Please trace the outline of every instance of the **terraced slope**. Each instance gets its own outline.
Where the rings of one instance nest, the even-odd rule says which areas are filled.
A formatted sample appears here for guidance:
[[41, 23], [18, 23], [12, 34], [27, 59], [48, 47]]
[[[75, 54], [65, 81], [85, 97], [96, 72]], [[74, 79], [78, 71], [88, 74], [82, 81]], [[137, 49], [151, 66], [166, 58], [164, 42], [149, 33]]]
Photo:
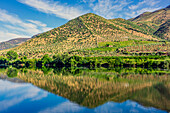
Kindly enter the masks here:
[[139, 34], [143, 36], [141, 37], [148, 37], [148, 35], [152, 35], [153, 37], [153, 31], [154, 33], [155, 29], [151, 27], [146, 24], [142, 23], [140, 24], [130, 21], [120, 18], [115, 19], [109, 20], [112, 21], [114, 23], [119, 25], [125, 28], [126, 29], [131, 31], [132, 35], [136, 35]]

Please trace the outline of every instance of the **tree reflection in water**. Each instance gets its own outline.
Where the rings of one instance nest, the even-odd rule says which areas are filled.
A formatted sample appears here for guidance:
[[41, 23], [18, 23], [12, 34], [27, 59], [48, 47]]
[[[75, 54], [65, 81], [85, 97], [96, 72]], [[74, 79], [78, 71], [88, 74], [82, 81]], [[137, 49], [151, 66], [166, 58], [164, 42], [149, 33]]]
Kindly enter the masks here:
[[110, 101], [119, 102], [123, 102], [127, 100], [132, 100], [140, 103], [145, 106], [155, 107], [159, 109], [170, 111], [170, 82], [169, 71], [165, 70], [158, 70], [160, 69], [152, 70], [139, 68], [121, 69], [120, 68], [116, 69], [108, 69], [104, 68], [96, 69], [85, 69], [77, 68], [79, 69], [71, 68], [72, 69], [64, 68], [56, 69], [25, 69], [23, 73], [23, 69], [19, 70], [17, 78], [33, 84], [34, 85], [53, 93], [66, 98], [79, 104], [80, 105], [85, 106], [89, 108], [94, 108], [105, 103]]

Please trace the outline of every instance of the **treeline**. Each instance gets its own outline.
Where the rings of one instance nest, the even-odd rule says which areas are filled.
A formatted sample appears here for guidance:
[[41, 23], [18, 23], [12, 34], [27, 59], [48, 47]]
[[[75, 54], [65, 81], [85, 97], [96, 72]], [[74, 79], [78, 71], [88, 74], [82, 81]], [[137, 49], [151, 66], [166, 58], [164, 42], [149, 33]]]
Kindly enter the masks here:
[[50, 67], [93, 67], [91, 68], [100, 67], [142, 67], [147, 68], [151, 67], [154, 68], [158, 67], [160, 68], [169, 69], [170, 61], [170, 56], [156, 56], [158, 55], [150, 56], [122, 56], [104, 57], [87, 57], [73, 56], [69, 56], [65, 54], [63, 55], [54, 55], [52, 58], [47, 55], [48, 54], [44, 55], [41, 59], [27, 59], [27, 57], [18, 58], [18, 54], [17, 53], [13, 51], [8, 51], [6, 57], [0, 57], [0, 66], [5, 66], [12, 65], [16, 67], [37, 67], [42, 68], [43, 66]]

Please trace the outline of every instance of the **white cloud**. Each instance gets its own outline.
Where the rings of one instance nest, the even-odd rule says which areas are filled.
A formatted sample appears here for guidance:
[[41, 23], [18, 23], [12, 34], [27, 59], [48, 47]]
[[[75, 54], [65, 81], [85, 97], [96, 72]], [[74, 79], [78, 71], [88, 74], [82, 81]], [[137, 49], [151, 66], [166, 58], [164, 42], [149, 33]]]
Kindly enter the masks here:
[[10, 15], [7, 11], [0, 9], [0, 20], [2, 23], [0, 27], [0, 41], [4, 41], [14, 38], [25, 37], [23, 38], [28, 37], [30, 37], [36, 34], [44, 32], [49, 30], [53, 28], [51, 28], [47, 27], [47, 25], [39, 21], [33, 20], [28, 20], [25, 22], [15, 15], [11, 14]]
[[79, 16], [83, 14], [85, 14], [85, 12], [80, 9], [82, 8], [78, 7], [68, 6], [64, 4], [65, 5], [58, 3], [60, 2], [56, 2], [47, 0], [18, 0], [19, 2], [27, 5], [37, 9], [39, 11], [49, 14], [54, 14], [58, 17], [65, 18], [63, 19], [67, 19], [69, 20]]
[[160, 0], [144, 0], [145, 4], [149, 6], [153, 6], [156, 7], [154, 5], [158, 4], [159, 2], [160, 4]]
[[140, 7], [141, 6], [146, 3], [146, 0], [140, 2], [139, 1], [137, 5], [133, 5], [129, 6], [129, 9], [134, 10]]
[[46, 27], [47, 25], [39, 21], [31, 20], [27, 20], [30, 22], [39, 26]]
[[[76, 7], [70, 6], [67, 4], [62, 4], [59, 2], [55, 2], [51, 0], [17, 0], [20, 2], [27, 5], [37, 9], [38, 10], [45, 13], [50, 14], [54, 14], [58, 17], [60, 17], [66, 19], [72, 19], [83, 14], [87, 12], [89, 12], [89, 7], [92, 13], [93, 12], [97, 14], [106, 18], [115, 18], [122, 17], [127, 18], [125, 17], [130, 17], [130, 18], [137, 15], [138, 14], [137, 10], [138, 11], [144, 8], [152, 9], [161, 1], [159, 0], [143, 0], [134, 5], [134, 1], [128, 0], [79, 0], [81, 4], [82, 3], [86, 4], [81, 6], [78, 6]], [[130, 14], [133, 12], [135, 12], [135, 14]], [[133, 5], [128, 6], [130, 5], [128, 4], [133, 4]]]
[[95, 13], [106, 18], [112, 18], [116, 17], [115, 18], [119, 16], [122, 17], [119, 12], [123, 11], [123, 8], [127, 6], [127, 5], [131, 3], [132, 2], [128, 2], [125, 0], [121, 1], [115, 0], [99, 0], [97, 1], [93, 0], [89, 0], [91, 1], [86, 1], [83, 3], [87, 3], [94, 13]]
[[140, 2], [139, 2], [136, 4], [134, 4], [127, 7], [129, 8], [125, 11], [124, 15], [126, 15], [125, 19], [126, 17], [126, 19], [138, 16], [143, 13], [146, 12], [152, 12], [161, 8], [162, 7], [159, 7], [158, 3], [160, 3], [160, 0], [144, 0]]
[[81, 2], [87, 3], [88, 2], [92, 3], [96, 1], [97, 0], [81, 0]]
[[141, 14], [145, 12], [152, 12], [161, 8], [145, 8], [141, 9], [135, 12], [137, 12], [137, 15]]
[[137, 16], [142, 12], [147, 11], [153, 11], [159, 9], [157, 4], [161, 1], [159, 0], [143, 0], [135, 4], [135, 2], [130, 0], [81, 0], [81, 2], [84, 2], [90, 9], [91, 7], [91, 11], [97, 14], [106, 18], [127, 18], [125, 19], [130, 18]]
[[131, 18], [137, 16], [142, 13], [146, 11], [150, 11], [151, 12], [161, 8], [163, 7], [159, 7], [159, 4], [161, 0], [141, 0], [137, 2], [136, 1], [128, 0], [79, 0], [82, 2], [86, 4], [91, 10], [93, 12], [97, 14], [106, 18], [112, 19], [113, 18], [124, 18], [126, 19]]
[[130, 18], [133, 17], [139, 16], [141, 14], [145, 12], [152, 12], [156, 10], [160, 9], [160, 7], [158, 8], [143, 8], [135, 11], [131, 11], [128, 13], [129, 12], [123, 13], [129, 17], [125, 18], [128, 19], [130, 16]]
[[13, 15], [7, 14], [9, 13], [5, 10], [0, 9], [0, 21], [7, 22], [9, 22], [13, 24], [22, 23], [20, 19], [16, 18], [18, 17]]
[[9, 40], [15, 38], [29, 38], [30, 36], [25, 35], [21, 35], [13, 33], [11, 33], [7, 31], [0, 31], [0, 42]]
[[152, 0], [144, 0], [140, 2], [137, 3], [139, 4], [129, 6], [129, 9], [133, 10], [137, 9], [146, 5], [150, 6], [154, 6], [154, 5], [159, 3], [161, 1], [156, 0], [158, 1]]
[[79, 1], [82, 2], [86, 3], [88, 1], [84, 0]]

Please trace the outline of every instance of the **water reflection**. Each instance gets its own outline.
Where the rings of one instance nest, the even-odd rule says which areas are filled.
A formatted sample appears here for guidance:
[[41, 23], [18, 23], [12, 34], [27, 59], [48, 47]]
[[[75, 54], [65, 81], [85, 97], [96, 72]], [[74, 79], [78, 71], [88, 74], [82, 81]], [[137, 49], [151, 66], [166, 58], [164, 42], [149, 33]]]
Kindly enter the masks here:
[[[142, 71], [142, 69], [107, 69], [103, 68], [97, 69], [80, 69], [82, 68], [74, 69], [76, 68], [68, 69], [64, 68], [60, 69], [21, 69], [15, 71], [16, 67], [10, 70], [17, 72], [17, 78], [26, 82], [31, 83], [37, 87], [32, 86], [31, 84], [21, 83], [16, 83], [16, 81], [8, 82], [9, 81], [0, 80], [0, 97], [2, 97], [0, 100], [0, 105], [4, 106], [0, 110], [0, 112], [4, 110], [10, 110], [9, 108], [16, 109], [16, 105], [20, 102], [19, 106], [23, 106], [28, 107], [30, 103], [35, 102], [36, 104], [40, 104], [33, 112], [40, 112], [44, 113], [49, 112], [164, 112], [159, 109], [170, 111], [170, 85], [169, 70], [152, 70]], [[2, 69], [0, 76], [4, 75], [8, 73], [9, 69]], [[6, 105], [3, 102], [11, 103]], [[1, 77], [2, 80], [5, 77]], [[46, 91], [50, 92], [52, 93], [47, 93]], [[40, 89], [36, 87], [42, 88]]]
[[[7, 110], [12, 112], [10, 113], [14, 112], [11, 110], [16, 108], [13, 108], [14, 106], [19, 107], [18, 105], [22, 104], [25, 100], [29, 99], [29, 101], [41, 100], [42, 98], [47, 96], [48, 93], [41, 90], [37, 88], [32, 86], [31, 84], [21, 83], [13, 83], [8, 81], [0, 80], [0, 98], [1, 96], [0, 101], [0, 112], [5, 112]], [[11, 108], [13, 109], [8, 109]], [[17, 111], [19, 111], [18, 109]]]
[[17, 77], [18, 73], [18, 70], [15, 68], [9, 68], [7, 72], [7, 76], [13, 78], [13, 77]]

